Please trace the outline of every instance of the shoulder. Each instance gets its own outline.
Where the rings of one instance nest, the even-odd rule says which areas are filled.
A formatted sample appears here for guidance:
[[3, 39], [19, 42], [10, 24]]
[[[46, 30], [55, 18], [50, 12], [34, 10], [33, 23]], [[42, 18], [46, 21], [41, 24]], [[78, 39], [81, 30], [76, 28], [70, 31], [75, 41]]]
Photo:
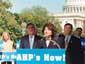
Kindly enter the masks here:
[[75, 41], [80, 41], [80, 39], [73, 35], [70, 37]]
[[85, 37], [81, 37], [81, 39], [85, 39]]
[[76, 37], [77, 36], [72, 35], [71, 38], [76, 39], [80, 39]]
[[65, 37], [64, 34], [59, 34], [58, 38], [59, 37]]
[[13, 41], [11, 40], [6, 41], [11, 44], [13, 44]]
[[65, 37], [63, 34], [59, 34], [58, 39], [63, 40]]
[[35, 35], [36, 38], [41, 39], [42, 39], [42, 37], [38, 35]]
[[3, 43], [3, 40], [0, 40], [0, 43]]
[[40, 43], [44, 43], [46, 41], [44, 37], [38, 40]]
[[25, 39], [28, 38], [28, 35], [24, 35], [26, 36], [22, 36], [21, 39]]

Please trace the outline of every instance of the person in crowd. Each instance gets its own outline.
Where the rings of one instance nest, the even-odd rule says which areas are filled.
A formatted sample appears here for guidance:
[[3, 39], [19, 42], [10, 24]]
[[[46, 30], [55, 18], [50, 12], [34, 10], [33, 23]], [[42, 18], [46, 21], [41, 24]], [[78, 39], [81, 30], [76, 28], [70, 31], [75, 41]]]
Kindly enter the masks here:
[[[2, 45], [0, 48], [1, 48], [0, 51], [1, 52], [15, 52], [15, 50], [13, 46], [14, 42], [10, 39], [10, 36], [8, 32], [3, 32], [1, 41], [0, 42], [1, 46]], [[14, 62], [10, 61], [2, 61], [4, 62], [0, 62], [0, 64], [12, 64]], [[4, 53], [2, 53], [2, 54], [3, 54]]]
[[[82, 28], [81, 27], [77, 27], [79, 28], [76, 28], [76, 35], [75, 36], [81, 40], [82, 49], [83, 55], [84, 58], [85, 58], [85, 57], [85, 53], [84, 55], [85, 50], [84, 46], [82, 44], [82, 40], [85, 40], [85, 38], [81, 36], [82, 32]], [[85, 59], [84, 62], [85, 64]]]
[[82, 32], [82, 28], [81, 27], [77, 27], [79, 28], [76, 28], [76, 37], [80, 39], [85, 38], [81, 36]]
[[1, 39], [0, 43], [2, 43], [2, 47], [1, 52], [15, 52], [15, 50], [13, 46], [14, 42], [10, 39], [10, 36], [8, 32], [3, 32], [2, 37], [2, 41]]
[[26, 27], [27, 31], [27, 35], [21, 38], [20, 48], [23, 49], [37, 49], [39, 47], [38, 42], [39, 39], [40, 41], [41, 37], [37, 35], [37, 31], [35, 25], [33, 23], [29, 23], [29, 25], [28, 23]]
[[45, 48], [49, 49], [52, 48], [50, 49], [55, 48], [61, 48], [60, 44], [58, 43], [54, 36], [56, 35], [56, 31], [55, 26], [51, 23], [46, 23], [43, 27], [43, 28], [42, 32], [44, 37], [38, 42], [40, 42], [40, 46], [41, 48]]
[[[75, 36], [81, 40], [81, 44], [83, 47], [82, 40], [85, 40], [85, 37], [83, 37], [81, 36], [82, 32], [82, 28], [81, 27], [77, 27], [79, 28], [76, 28], [76, 32]], [[85, 51], [85, 50], [82, 46], [83, 51]]]
[[[66, 50], [66, 64], [83, 64], [83, 58], [81, 44], [80, 39], [77, 38], [73, 35], [72, 34], [73, 27], [72, 24], [68, 23], [64, 25], [64, 34], [62, 38], [63, 41], [62, 42], [64, 43], [64, 47]], [[61, 36], [60, 35], [60, 37], [61, 37]]]

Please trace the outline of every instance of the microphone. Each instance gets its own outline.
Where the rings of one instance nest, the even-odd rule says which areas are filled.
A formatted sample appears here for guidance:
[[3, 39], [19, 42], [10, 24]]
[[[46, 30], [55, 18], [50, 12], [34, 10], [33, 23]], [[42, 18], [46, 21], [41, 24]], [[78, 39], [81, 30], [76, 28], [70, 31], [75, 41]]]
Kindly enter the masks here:
[[55, 43], [57, 42], [53, 40], [49, 40], [54, 43], [52, 44], [55, 45], [60, 49], [61, 49], [60, 45], [57, 43]]

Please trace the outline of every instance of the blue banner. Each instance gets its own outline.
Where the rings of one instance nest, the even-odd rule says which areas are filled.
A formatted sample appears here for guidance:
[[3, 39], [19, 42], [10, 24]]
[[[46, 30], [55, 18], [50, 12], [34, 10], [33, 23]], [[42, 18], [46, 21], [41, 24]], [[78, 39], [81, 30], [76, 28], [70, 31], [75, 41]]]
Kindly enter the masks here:
[[6, 53], [2, 53], [1, 56], [0, 54], [1, 60], [6, 61], [11, 61], [9, 60], [14, 61], [16, 61], [16, 64], [65, 64], [65, 50], [63, 49], [31, 49], [33, 50], [29, 49], [17, 49], [16, 52], [13, 52], [9, 53], [11, 52], [8, 53], [4, 52]]

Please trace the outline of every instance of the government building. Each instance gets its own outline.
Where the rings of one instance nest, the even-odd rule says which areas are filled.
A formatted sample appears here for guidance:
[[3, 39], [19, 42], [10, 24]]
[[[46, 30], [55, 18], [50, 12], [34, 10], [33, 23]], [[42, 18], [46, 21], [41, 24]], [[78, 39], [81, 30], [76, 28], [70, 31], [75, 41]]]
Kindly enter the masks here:
[[57, 19], [58, 19], [60, 23], [62, 28], [64, 28], [64, 25], [67, 23], [71, 23], [73, 25], [74, 29], [74, 30], [78, 27], [84, 28], [83, 29], [83, 34], [85, 31], [84, 32], [85, 28], [84, 30], [85, 18], [85, 0], [65, 0], [64, 6], [63, 6], [62, 10], [63, 12], [62, 13], [50, 14], [53, 16]]

